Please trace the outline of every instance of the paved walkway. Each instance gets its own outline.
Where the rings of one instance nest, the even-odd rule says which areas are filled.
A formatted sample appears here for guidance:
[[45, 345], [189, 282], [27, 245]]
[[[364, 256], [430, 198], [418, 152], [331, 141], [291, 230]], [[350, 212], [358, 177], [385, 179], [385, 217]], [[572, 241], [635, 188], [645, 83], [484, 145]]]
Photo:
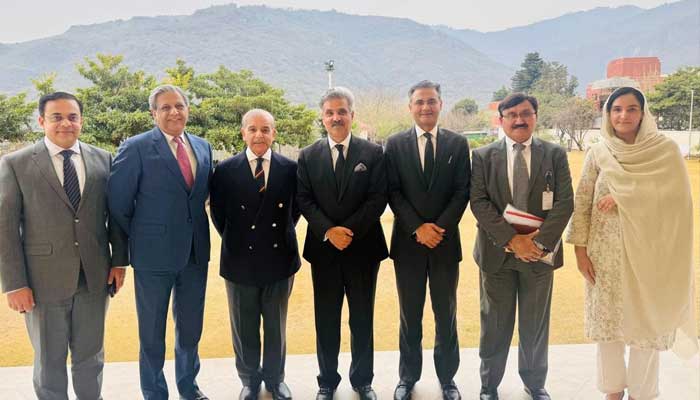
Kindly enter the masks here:
[[[547, 388], [554, 400], [580, 400], [603, 399], [602, 395], [595, 390], [595, 346], [587, 345], [558, 345], [550, 347], [550, 369]], [[697, 356], [689, 361], [682, 361], [668, 351], [661, 354], [661, 399], [688, 400], [700, 400], [700, 362]], [[202, 366], [198, 381], [199, 385], [212, 400], [237, 399], [241, 384], [235, 374], [233, 359], [207, 359], [202, 361]], [[129, 400], [140, 399], [137, 362], [111, 363], [106, 365], [103, 395], [105, 400]], [[287, 356], [287, 381], [296, 399], [313, 400], [317, 389], [315, 377], [318, 372], [315, 354]], [[30, 367], [0, 368], [0, 400], [27, 400], [35, 398], [32, 391]], [[397, 379], [398, 352], [376, 352], [375, 357], [375, 374], [374, 387], [380, 399], [391, 399]], [[461, 366], [455, 379], [465, 400], [477, 399], [480, 385], [478, 369], [479, 361], [477, 348], [461, 349]], [[501, 400], [530, 400], [524, 392], [517, 373], [517, 348], [511, 348], [508, 368], [499, 392]], [[440, 393], [432, 364], [432, 351], [426, 351], [424, 357], [423, 379], [416, 385], [413, 400], [429, 400], [440, 399]], [[335, 400], [357, 399], [349, 385], [347, 378], [350, 355], [343, 353], [340, 358], [340, 369], [343, 379], [336, 395]], [[166, 375], [172, 392], [175, 388], [173, 363], [169, 360], [166, 364]], [[270, 395], [263, 391], [261, 399], [271, 399]]]

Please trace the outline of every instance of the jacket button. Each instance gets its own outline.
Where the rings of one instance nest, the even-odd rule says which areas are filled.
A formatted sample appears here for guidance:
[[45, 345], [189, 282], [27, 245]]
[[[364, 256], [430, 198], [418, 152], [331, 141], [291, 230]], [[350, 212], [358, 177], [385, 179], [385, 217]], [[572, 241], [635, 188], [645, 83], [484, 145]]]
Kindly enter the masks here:
[[276, 223], [272, 223], [272, 226], [273, 228], [277, 226]]
[[78, 218], [75, 218], [74, 221], [74, 223], [79, 223], [80, 222]]
[[192, 218], [188, 218], [188, 223], [192, 223]]
[[257, 227], [254, 225], [253, 225], [251, 226], [251, 230], [253, 230]]
[[75, 241], [77, 242], [74, 242], [74, 246], [77, 247], [79, 246], [79, 242]]
[[242, 210], [245, 210], [246, 209], [244, 205], [242, 205], [240, 206]]
[[278, 206], [279, 208], [283, 208], [283, 203], [279, 203]]
[[253, 246], [252, 245], [248, 247], [250, 249], [248, 250], [253, 250]]
[[274, 245], [273, 243], [273, 248], [277, 248], [278, 246], [276, 242]]

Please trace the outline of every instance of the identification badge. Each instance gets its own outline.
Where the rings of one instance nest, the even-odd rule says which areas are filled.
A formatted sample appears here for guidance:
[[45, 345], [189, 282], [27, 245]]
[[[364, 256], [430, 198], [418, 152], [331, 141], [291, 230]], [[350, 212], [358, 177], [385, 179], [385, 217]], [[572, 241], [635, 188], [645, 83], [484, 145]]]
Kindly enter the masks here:
[[553, 207], [553, 201], [554, 193], [551, 191], [547, 190], [542, 193], [542, 210], [544, 211], [551, 210]]

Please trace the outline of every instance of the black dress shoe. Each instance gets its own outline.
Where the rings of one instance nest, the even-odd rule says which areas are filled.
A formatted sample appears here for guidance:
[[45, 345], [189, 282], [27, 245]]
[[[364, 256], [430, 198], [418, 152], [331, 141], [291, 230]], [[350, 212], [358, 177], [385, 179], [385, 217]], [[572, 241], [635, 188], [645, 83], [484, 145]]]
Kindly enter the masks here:
[[531, 389], [526, 387], [524, 389], [526, 393], [532, 397], [532, 400], [551, 400], [551, 398], [548, 393], [544, 388], [535, 389]]
[[364, 385], [366, 386], [354, 387], [353, 386], [353, 390], [356, 391], [359, 395], [360, 400], [377, 400], [377, 398], [376, 394], [372, 388], [371, 385]]
[[394, 400], [410, 400], [412, 391], [414, 386], [414, 382], [408, 382], [400, 380], [395, 389], [394, 394]]
[[279, 383], [271, 386], [266, 386], [267, 391], [271, 393], [274, 400], [291, 400], [292, 398], [291, 390], [289, 388], [283, 381]]
[[188, 400], [209, 400], [209, 399], [201, 390], [197, 389], [191, 395], [187, 396], [180, 396], [181, 399]]
[[252, 386], [244, 385], [239, 395], [239, 400], [257, 400], [260, 389], [260, 386]]
[[483, 386], [480, 392], [480, 396], [479, 399], [482, 400], [497, 400], [499, 399], [497, 391], [497, 389], [493, 388], [494, 389], [487, 388], [483, 388]]
[[334, 389], [327, 387], [320, 387], [318, 392], [317, 393], [316, 400], [332, 400], [334, 395], [335, 389]]
[[443, 400], [461, 400], [461, 396], [459, 391], [453, 380], [449, 383], [445, 383], [441, 384]]

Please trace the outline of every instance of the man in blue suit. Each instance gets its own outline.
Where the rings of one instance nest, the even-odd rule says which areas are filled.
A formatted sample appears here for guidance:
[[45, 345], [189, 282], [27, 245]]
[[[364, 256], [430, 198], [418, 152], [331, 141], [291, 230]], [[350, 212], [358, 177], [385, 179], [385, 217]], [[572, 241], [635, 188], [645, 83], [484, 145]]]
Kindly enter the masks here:
[[128, 234], [131, 263], [134, 269], [135, 289], [140, 341], [140, 379], [142, 394], [146, 400], [168, 399], [168, 388], [162, 371], [165, 357], [165, 336], [168, 307], [172, 293], [176, 335], [175, 350], [176, 382], [182, 400], [200, 400], [208, 398], [199, 390], [195, 379], [200, 367], [198, 345], [201, 336], [208, 264], [210, 249], [209, 225], [205, 207], [212, 170], [211, 146], [203, 139], [185, 132], [189, 108], [188, 99], [180, 88], [170, 85], [162, 85], [153, 90], [149, 98], [149, 106], [156, 125], [153, 129], [130, 138], [121, 145], [116, 156], [108, 184], [108, 200], [110, 210], [118, 224]]

